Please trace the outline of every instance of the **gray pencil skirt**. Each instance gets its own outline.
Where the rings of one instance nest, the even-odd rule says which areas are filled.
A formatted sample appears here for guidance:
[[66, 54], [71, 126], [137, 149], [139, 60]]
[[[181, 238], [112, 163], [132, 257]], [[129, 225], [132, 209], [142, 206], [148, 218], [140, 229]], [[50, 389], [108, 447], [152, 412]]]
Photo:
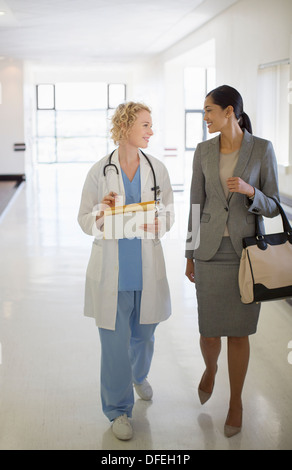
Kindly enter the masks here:
[[205, 337], [233, 336], [238, 337], [250, 335], [256, 332], [260, 309], [260, 304], [252, 304], [246, 305], [241, 302], [238, 284], [238, 273], [240, 260], [233, 247], [229, 237], [223, 237], [218, 251], [214, 257], [208, 261], [195, 260], [195, 281], [197, 297], [199, 329], [201, 335]]

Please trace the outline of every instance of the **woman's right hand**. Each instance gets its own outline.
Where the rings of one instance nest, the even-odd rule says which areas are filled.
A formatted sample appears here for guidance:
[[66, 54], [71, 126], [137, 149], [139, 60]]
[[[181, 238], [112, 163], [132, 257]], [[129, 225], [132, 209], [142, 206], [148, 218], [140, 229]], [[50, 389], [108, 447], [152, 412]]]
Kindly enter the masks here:
[[185, 274], [191, 282], [195, 283], [195, 272], [194, 263], [193, 259], [187, 259], [186, 269]]
[[108, 193], [110, 194], [105, 195], [101, 202], [99, 206], [99, 212], [97, 216], [96, 215], [96, 220], [100, 219], [99, 218], [103, 217], [104, 213], [105, 210], [109, 207], [114, 207], [115, 205], [115, 198], [117, 195], [117, 193], [113, 192]]

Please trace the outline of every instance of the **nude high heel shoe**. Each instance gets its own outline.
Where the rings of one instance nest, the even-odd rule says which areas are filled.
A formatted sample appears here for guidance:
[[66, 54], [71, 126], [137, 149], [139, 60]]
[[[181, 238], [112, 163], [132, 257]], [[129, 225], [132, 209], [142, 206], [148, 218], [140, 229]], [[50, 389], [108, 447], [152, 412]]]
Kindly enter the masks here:
[[224, 433], [227, 438], [228, 438], [232, 437], [241, 432], [242, 427], [236, 427], [228, 425], [225, 424], [224, 429]]
[[[236, 427], [238, 426], [234, 426], [228, 425], [225, 423], [224, 428], [224, 433], [227, 438], [228, 438], [232, 437], [241, 432], [242, 426]], [[228, 420], [229, 413], [228, 413], [226, 421]]]
[[205, 392], [199, 388], [198, 389], [198, 394], [200, 402], [202, 405], [207, 402], [210, 398], [212, 394], [212, 392], [210, 393]]
[[[205, 371], [201, 379], [201, 381], [198, 388], [198, 394], [200, 402], [202, 405], [208, 401], [212, 395], [214, 387], [215, 382], [215, 378], [214, 377], [213, 387], [211, 393], [203, 391], [200, 387], [201, 387], [201, 384], [206, 371]], [[218, 367], [217, 367], [216, 372], [217, 374], [217, 371]]]

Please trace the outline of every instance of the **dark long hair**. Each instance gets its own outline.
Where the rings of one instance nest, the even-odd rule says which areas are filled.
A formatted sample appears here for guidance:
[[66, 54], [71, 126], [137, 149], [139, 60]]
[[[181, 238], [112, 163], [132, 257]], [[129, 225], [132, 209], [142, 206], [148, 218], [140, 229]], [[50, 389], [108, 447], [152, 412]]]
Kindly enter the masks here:
[[212, 97], [214, 104], [219, 105], [222, 109], [226, 109], [230, 105], [232, 106], [239, 125], [241, 129], [245, 129], [252, 134], [252, 127], [250, 119], [248, 115], [244, 112], [243, 107], [243, 101], [242, 97], [238, 91], [234, 88], [230, 86], [226, 85], [222, 85], [209, 92], [207, 95]]

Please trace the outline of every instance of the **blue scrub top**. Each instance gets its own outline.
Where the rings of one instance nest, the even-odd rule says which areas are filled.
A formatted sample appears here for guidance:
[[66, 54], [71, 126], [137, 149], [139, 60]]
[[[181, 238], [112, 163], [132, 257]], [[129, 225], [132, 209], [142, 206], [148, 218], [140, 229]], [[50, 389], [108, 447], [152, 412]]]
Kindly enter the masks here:
[[[142, 262], [141, 239], [137, 238], [132, 239], [119, 239], [119, 291], [131, 291], [142, 290]], [[137, 203], [141, 202], [140, 166], [139, 166], [132, 181], [131, 182], [122, 169], [122, 174], [126, 198], [125, 203], [128, 204]]]

